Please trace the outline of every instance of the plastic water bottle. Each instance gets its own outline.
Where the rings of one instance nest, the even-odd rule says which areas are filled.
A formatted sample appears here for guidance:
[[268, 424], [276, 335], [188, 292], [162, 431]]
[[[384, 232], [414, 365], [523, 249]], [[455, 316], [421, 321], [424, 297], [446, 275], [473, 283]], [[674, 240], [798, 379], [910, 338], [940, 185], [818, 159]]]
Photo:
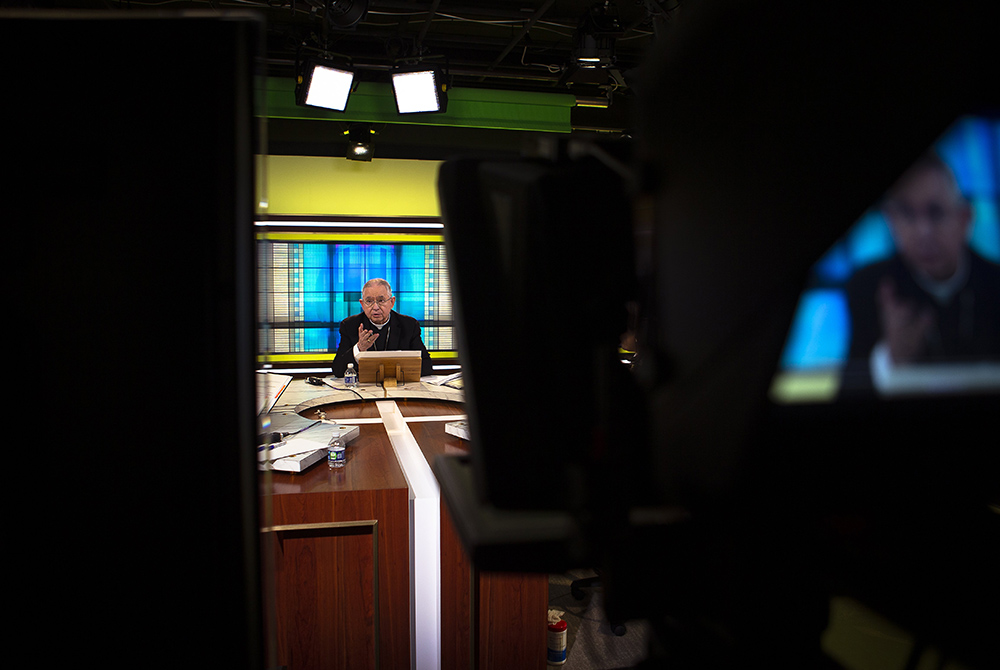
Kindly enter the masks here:
[[354, 367], [354, 363], [349, 363], [345, 372], [344, 378], [346, 386], [350, 388], [356, 387], [358, 384], [358, 379], [357, 372]]
[[328, 444], [327, 451], [328, 464], [330, 468], [342, 468], [345, 464], [345, 454], [346, 454], [344, 445], [340, 438], [335, 438]]

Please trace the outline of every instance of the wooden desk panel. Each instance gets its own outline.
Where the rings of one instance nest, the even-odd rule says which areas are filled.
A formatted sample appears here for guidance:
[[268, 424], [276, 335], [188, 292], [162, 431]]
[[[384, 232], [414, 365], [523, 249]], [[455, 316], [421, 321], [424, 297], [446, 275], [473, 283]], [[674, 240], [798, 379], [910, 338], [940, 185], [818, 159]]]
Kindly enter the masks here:
[[443, 507], [441, 527], [442, 670], [505, 670], [509, 668], [543, 670], [546, 666], [548, 590], [548, 575], [531, 573], [505, 573], [476, 570], [462, 547], [447, 509]]
[[356, 668], [373, 670], [381, 665], [378, 658], [381, 635], [381, 609], [378, 595], [377, 524], [373, 521], [358, 525], [318, 524], [314, 527], [275, 532], [277, 656], [281, 665], [290, 668]]
[[471, 563], [461, 544], [446, 506], [442, 503], [440, 532], [441, 536], [441, 580], [442, 670], [472, 670], [478, 661], [474, 660], [475, 650], [473, 646], [475, 623], [473, 616], [476, 591], [473, 586]]
[[[301, 475], [275, 474], [267, 491], [273, 526], [295, 526], [376, 520], [377, 550], [372, 545], [373, 532], [345, 531], [343, 526], [276, 532], [275, 560], [283, 564], [278, 586], [286, 592], [299, 591], [297, 595], [279, 602], [278, 615], [283, 639], [279, 661], [294, 670], [325, 662], [328, 667], [369, 667], [377, 660], [381, 668], [409, 668], [409, 494], [390, 442], [381, 424], [360, 424], [360, 436], [348, 445], [346, 467], [332, 471], [322, 462]], [[545, 669], [548, 575], [496, 573], [474, 569], [442, 504], [441, 519], [441, 658], [443, 670], [472, 670]], [[429, 464], [438, 456], [467, 453], [467, 442], [444, 432], [444, 421], [414, 421], [407, 424]], [[330, 404], [302, 411], [305, 418], [318, 418], [318, 412], [349, 425], [352, 418], [377, 418], [379, 414], [374, 402], [353, 401]], [[403, 417], [463, 414], [462, 404], [437, 400], [394, 398]], [[319, 613], [329, 607], [358, 614], [350, 622], [341, 618], [343, 628], [333, 632]], [[376, 604], [368, 574], [377, 575], [378, 657], [374, 658], [375, 642], [374, 619], [367, 614]], [[322, 571], [318, 565], [356, 565], [351, 571]], [[354, 644], [360, 648], [346, 653], [342, 644]]]
[[[545, 670], [546, 664], [548, 592], [548, 575], [537, 573], [504, 573], [478, 570], [473, 566], [458, 537], [449, 513], [442, 501], [441, 530], [442, 670], [505, 670], [509, 668]], [[445, 432], [443, 421], [420, 421], [407, 424], [429, 464], [439, 456], [465, 454], [468, 450], [467, 442]], [[415, 404], [428, 401], [413, 400], [399, 410], [406, 416], [449, 415], [458, 413], [450, 404], [433, 405], [428, 403], [424, 412]]]
[[274, 559], [276, 661], [292, 670], [310, 670], [314, 668], [381, 668], [404, 670], [410, 667], [409, 601], [409, 495], [405, 479], [380, 425], [361, 425], [359, 437], [349, 443], [345, 468], [330, 469], [324, 461], [299, 474], [270, 473], [261, 477], [270, 541], [265, 543]]
[[507, 573], [478, 571], [479, 614], [475, 632], [478, 645], [476, 652], [479, 670], [497, 670], [516, 668], [544, 670], [547, 660], [548, 575], [533, 573]]

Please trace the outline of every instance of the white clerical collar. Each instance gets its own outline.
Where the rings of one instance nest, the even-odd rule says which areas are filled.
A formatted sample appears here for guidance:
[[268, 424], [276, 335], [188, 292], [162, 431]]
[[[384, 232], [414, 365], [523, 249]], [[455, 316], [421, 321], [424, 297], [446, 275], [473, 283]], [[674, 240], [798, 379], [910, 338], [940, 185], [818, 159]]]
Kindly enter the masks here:
[[390, 320], [391, 320], [391, 312], [389, 316], [385, 322], [381, 324], [377, 324], [372, 321], [369, 318], [369, 320], [376, 329], [380, 330], [384, 327], [388, 325]]
[[965, 253], [960, 256], [958, 267], [950, 278], [943, 280], [936, 280], [922, 273], [915, 273], [914, 278], [917, 283], [940, 304], [946, 304], [966, 283], [969, 271], [969, 264]]

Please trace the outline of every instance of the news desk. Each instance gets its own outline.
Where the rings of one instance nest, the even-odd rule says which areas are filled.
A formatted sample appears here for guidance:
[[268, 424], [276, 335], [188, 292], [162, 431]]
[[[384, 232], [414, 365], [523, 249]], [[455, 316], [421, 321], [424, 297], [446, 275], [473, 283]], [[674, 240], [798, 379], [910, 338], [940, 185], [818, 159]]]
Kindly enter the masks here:
[[459, 669], [545, 669], [548, 576], [544, 574], [500, 573], [477, 570], [460, 543], [429, 466], [437, 456], [466, 454], [467, 443], [445, 432], [445, 423], [465, 417], [461, 391], [423, 383], [387, 390], [363, 384], [358, 395], [294, 380], [270, 415], [294, 414], [307, 419], [323, 418], [359, 427], [360, 435], [347, 445], [345, 468], [330, 469], [324, 460], [299, 473], [261, 472], [262, 521], [268, 665], [300, 670], [316, 668]]

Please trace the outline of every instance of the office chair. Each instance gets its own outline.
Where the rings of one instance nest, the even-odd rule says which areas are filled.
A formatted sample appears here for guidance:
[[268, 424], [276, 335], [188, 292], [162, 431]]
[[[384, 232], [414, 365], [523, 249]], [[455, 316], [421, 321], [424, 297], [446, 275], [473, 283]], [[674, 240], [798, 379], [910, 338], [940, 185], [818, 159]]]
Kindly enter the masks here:
[[[572, 596], [576, 600], [583, 600], [585, 594], [583, 588], [601, 586], [601, 576], [599, 570], [595, 570], [596, 574], [594, 576], [572, 580], [570, 587]], [[625, 624], [620, 621], [616, 621], [608, 617], [608, 621], [612, 631], [617, 636], [624, 636], [627, 631]]]

